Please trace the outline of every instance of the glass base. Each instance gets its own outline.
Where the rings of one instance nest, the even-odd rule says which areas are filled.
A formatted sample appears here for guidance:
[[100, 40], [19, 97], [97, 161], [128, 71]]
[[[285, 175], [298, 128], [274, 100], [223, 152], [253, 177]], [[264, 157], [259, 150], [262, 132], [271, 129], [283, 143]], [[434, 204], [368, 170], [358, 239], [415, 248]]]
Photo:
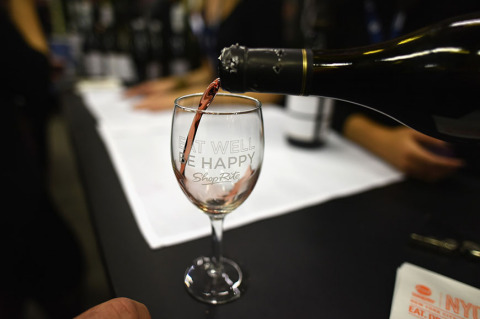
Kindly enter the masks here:
[[226, 258], [222, 258], [222, 264], [216, 268], [210, 257], [200, 257], [194, 260], [193, 265], [186, 270], [184, 281], [187, 291], [195, 298], [203, 302], [211, 304], [221, 304], [229, 302], [239, 298], [241, 294], [240, 287], [243, 277], [240, 267], [234, 262]]

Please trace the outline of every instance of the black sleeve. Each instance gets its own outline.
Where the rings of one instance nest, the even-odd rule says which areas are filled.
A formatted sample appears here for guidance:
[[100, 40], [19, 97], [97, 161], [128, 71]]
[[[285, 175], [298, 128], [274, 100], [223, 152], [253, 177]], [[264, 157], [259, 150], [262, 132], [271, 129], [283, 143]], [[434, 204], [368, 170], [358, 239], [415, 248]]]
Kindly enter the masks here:
[[15, 94], [20, 95], [32, 101], [44, 96], [49, 89], [50, 85], [50, 66], [47, 57], [41, 53], [31, 48], [25, 41], [11, 21], [9, 16], [5, 10], [0, 9], [0, 37], [3, 43], [2, 50], [0, 50], [0, 66], [2, 71], [0, 73], [0, 91], [2, 96]]

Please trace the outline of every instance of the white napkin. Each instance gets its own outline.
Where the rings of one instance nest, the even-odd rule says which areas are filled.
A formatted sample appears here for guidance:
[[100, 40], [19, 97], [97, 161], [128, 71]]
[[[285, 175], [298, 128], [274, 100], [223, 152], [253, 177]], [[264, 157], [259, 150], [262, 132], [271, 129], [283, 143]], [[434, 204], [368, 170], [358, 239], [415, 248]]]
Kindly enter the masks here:
[[414, 318], [437, 319], [476, 319], [480, 318], [480, 290], [444, 276], [405, 262], [397, 271], [397, 274], [390, 317], [390, 319], [403, 319]]
[[[116, 169], [138, 225], [148, 244], [153, 249], [180, 243], [210, 234], [209, 218], [193, 205], [182, 192], [174, 176], [170, 160], [170, 129], [172, 112], [150, 112], [136, 111], [131, 108], [132, 100], [125, 100], [121, 95], [121, 89], [83, 90], [82, 95], [87, 106], [99, 121], [98, 130], [107, 148]], [[325, 147], [313, 150], [306, 150], [292, 147], [286, 141], [282, 126], [286, 119], [283, 109], [273, 106], [263, 106], [265, 133], [265, 153], [263, 166], [257, 185], [248, 199], [225, 219], [225, 230], [263, 219], [287, 213], [334, 198], [352, 194], [401, 180], [403, 175], [381, 160], [332, 132]]]

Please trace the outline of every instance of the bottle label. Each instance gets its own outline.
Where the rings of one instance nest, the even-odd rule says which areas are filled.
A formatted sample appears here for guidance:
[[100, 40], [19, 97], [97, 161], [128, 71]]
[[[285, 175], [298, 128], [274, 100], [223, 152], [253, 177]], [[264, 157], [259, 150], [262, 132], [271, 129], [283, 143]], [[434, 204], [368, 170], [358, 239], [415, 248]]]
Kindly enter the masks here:
[[86, 54], [84, 58], [84, 62], [85, 68], [87, 75], [92, 76], [98, 76], [102, 75], [104, 71], [103, 68], [103, 63], [104, 61], [101, 53], [97, 51], [93, 51], [87, 54]]
[[117, 76], [116, 69], [116, 61], [117, 57], [116, 54], [112, 53], [109, 53], [104, 55], [104, 60], [103, 64], [105, 68], [105, 75], [108, 77], [112, 76], [113, 77], [119, 78], [119, 76]]
[[329, 130], [334, 100], [327, 98], [308, 96], [287, 96], [287, 112], [288, 114], [286, 126], [286, 135], [291, 139], [306, 143], [313, 142], [324, 141]]
[[296, 113], [308, 115], [317, 115], [320, 110], [320, 105], [321, 99], [315, 96], [294, 96], [292, 95], [287, 97], [287, 111], [292, 113]]
[[174, 59], [174, 60], [170, 62], [170, 70], [173, 75], [184, 75], [188, 72], [189, 68], [189, 64], [187, 60], [186, 59], [182, 59], [178, 58], [180, 59]]
[[128, 55], [124, 54], [120, 54], [118, 55], [117, 55], [114, 64], [115, 62], [115, 71], [118, 77], [122, 80], [126, 82], [133, 82], [137, 80], [137, 75], [135, 71], [134, 65], [132, 60]]

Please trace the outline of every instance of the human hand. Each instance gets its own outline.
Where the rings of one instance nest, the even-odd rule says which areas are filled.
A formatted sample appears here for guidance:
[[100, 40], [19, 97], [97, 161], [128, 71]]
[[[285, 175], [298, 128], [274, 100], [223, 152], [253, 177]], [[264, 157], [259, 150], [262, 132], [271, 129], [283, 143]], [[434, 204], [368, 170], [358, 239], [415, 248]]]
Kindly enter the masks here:
[[136, 85], [128, 89], [124, 93], [125, 98], [139, 97], [138, 101], [133, 104], [134, 109], [156, 111], [169, 109], [173, 106], [174, 101], [177, 96], [174, 92], [175, 86], [175, 81], [171, 78], [166, 78], [166, 79], [150, 81]]
[[124, 97], [132, 97], [141, 95], [160, 94], [171, 91], [178, 87], [179, 83], [178, 78], [172, 77], [168, 77], [160, 79], [144, 82], [133, 86], [127, 89], [124, 93]]
[[169, 110], [173, 108], [175, 99], [182, 96], [189, 94], [198, 93], [203, 93], [207, 85], [202, 84], [194, 85], [182, 88], [177, 88], [167, 92], [156, 91], [149, 94], [144, 95], [138, 102], [134, 104], [133, 108], [140, 110], [158, 111], [163, 110]]
[[152, 94], [144, 96], [137, 101], [133, 104], [133, 108], [137, 110], [156, 111], [169, 110], [173, 108], [175, 99], [183, 94], [175, 92], [160, 94]]
[[389, 162], [409, 176], [426, 181], [436, 181], [444, 178], [450, 175], [457, 170], [464, 164], [462, 160], [452, 156], [450, 144], [428, 136], [404, 126], [389, 129], [385, 129], [384, 136], [380, 138], [382, 150], [378, 150], [379, 154]]
[[134, 105], [134, 109], [141, 109], [154, 111], [168, 109], [172, 107], [174, 101], [177, 96], [174, 92], [179, 86], [179, 80], [175, 77], [169, 77], [161, 79], [148, 81], [131, 87], [124, 91], [124, 97], [128, 98], [137, 97], [142, 97]]
[[134, 108], [153, 111], [169, 109], [173, 107], [175, 98], [185, 95], [204, 91], [213, 78], [213, 74], [211, 67], [208, 63], [204, 63], [198, 68], [193, 70], [182, 76], [171, 76], [142, 83], [128, 89], [124, 92], [124, 96], [128, 98], [130, 97], [143, 96], [138, 103], [134, 104]]
[[372, 120], [365, 116], [355, 114], [347, 120], [344, 130], [345, 136], [371, 151], [391, 164], [407, 175], [425, 181], [437, 181], [450, 175], [464, 165], [464, 161], [453, 156], [449, 144], [431, 137], [427, 136], [408, 127], [400, 126], [394, 128], [382, 125]]
[[131, 299], [124, 297], [112, 299], [89, 309], [75, 318], [76, 319], [150, 319], [151, 317], [148, 310], [145, 305]]

